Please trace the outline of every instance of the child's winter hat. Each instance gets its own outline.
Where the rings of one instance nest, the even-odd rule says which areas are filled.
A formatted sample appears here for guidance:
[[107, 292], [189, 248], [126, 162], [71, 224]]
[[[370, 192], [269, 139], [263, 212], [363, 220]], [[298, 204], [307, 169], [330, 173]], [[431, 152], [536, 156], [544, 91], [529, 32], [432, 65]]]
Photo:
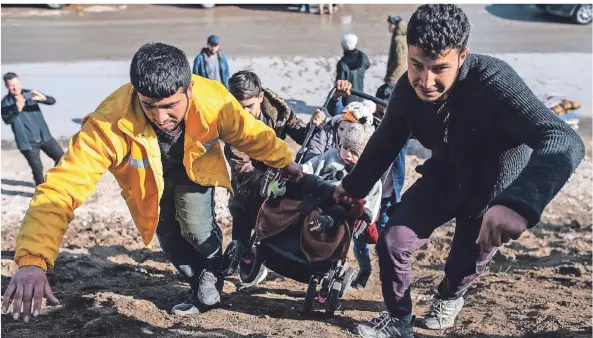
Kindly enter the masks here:
[[345, 119], [353, 123], [359, 123], [368, 125], [372, 125], [373, 121], [373, 114], [376, 109], [376, 104], [369, 100], [364, 100], [361, 102], [354, 101], [347, 105], [342, 112]]
[[342, 135], [340, 143], [341, 146], [347, 148], [352, 152], [358, 156], [360, 156], [362, 153], [374, 131], [374, 128], [370, 125], [355, 123], [353, 123], [345, 129]]

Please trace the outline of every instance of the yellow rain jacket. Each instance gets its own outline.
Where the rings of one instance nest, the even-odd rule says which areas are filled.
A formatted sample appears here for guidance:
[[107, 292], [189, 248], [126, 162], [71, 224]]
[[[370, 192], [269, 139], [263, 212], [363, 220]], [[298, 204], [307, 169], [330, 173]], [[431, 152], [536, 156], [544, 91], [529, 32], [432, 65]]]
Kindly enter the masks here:
[[[164, 187], [160, 150], [155, 132], [140, 107], [132, 85], [128, 83], [115, 91], [104, 100], [95, 111], [84, 118], [81, 129], [70, 141], [68, 150], [58, 165], [47, 172], [46, 182], [38, 186], [24, 218], [16, 242], [15, 260], [19, 266], [34, 265], [47, 270], [52, 267], [58, 253], [58, 249], [68, 224], [73, 220], [75, 210], [94, 192], [96, 184], [103, 174], [109, 170], [116, 178], [133, 219], [145, 244], [149, 244], [155, 234], [159, 215], [159, 203]], [[291, 162], [292, 154], [285, 142], [276, 137], [274, 130], [244, 111], [239, 104], [223, 85], [218, 82], [193, 75], [193, 93], [185, 118], [184, 153], [183, 162], [190, 180], [205, 186], [220, 186], [232, 190], [223, 152], [219, 140], [231, 145], [253, 158], [276, 168], [282, 168]]]

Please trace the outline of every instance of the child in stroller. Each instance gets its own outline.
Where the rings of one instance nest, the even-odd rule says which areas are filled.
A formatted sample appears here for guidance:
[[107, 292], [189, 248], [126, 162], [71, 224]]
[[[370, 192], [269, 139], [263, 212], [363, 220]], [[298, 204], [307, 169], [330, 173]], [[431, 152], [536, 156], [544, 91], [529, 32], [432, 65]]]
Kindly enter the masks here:
[[315, 300], [326, 307], [326, 313], [333, 314], [338, 308], [338, 301], [350, 287], [355, 271], [346, 267], [346, 259], [355, 227], [370, 223], [376, 216], [380, 208], [381, 186], [379, 181], [366, 199], [351, 206], [338, 205], [333, 199], [333, 189], [354, 165], [373, 131], [372, 127], [354, 123], [345, 131], [339, 149], [332, 149], [304, 164], [303, 172], [307, 174], [299, 183], [287, 182], [278, 186], [277, 181], [270, 184], [271, 188], [265, 195], [274, 197], [266, 199], [261, 209], [256, 224], [255, 233], [250, 244], [252, 256], [247, 260], [243, 259], [240, 264], [243, 264], [241, 279], [245, 281], [255, 278], [260, 267], [264, 262], [268, 268], [286, 277], [309, 284], [303, 307], [303, 311], [310, 311]]

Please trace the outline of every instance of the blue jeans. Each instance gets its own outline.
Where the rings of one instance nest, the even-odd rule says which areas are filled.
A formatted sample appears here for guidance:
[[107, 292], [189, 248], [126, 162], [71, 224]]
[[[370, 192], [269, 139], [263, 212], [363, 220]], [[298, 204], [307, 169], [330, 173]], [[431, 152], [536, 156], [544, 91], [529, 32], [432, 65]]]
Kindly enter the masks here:
[[[406, 144], [394, 162], [391, 169], [392, 171], [394, 191], [391, 197], [383, 198], [381, 202], [381, 206], [378, 219], [376, 223], [376, 227], [379, 234], [381, 234], [385, 226], [389, 220], [389, 209], [393, 203], [399, 203], [401, 199], [401, 193], [405, 180], [405, 155], [407, 151], [407, 142]], [[363, 236], [354, 239], [354, 251], [355, 257], [359, 265], [360, 271], [370, 273], [372, 270], [369, 249], [370, 245], [366, 242], [366, 238]]]

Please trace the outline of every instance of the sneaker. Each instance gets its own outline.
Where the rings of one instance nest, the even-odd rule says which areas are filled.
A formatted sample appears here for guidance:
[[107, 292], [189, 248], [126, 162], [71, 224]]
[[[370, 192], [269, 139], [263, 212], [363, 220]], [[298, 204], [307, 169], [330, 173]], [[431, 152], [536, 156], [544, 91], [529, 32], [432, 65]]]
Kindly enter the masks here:
[[434, 330], [438, 330], [453, 327], [455, 319], [465, 303], [462, 297], [452, 300], [442, 300], [435, 297], [429, 309], [421, 323], [424, 328]]
[[363, 289], [365, 288], [369, 278], [370, 278], [371, 272], [369, 271], [359, 271], [355, 279], [352, 283], [351, 286], [354, 288], [359, 289]]
[[219, 278], [211, 271], [204, 269], [200, 275], [199, 280], [199, 284], [196, 292], [199, 302], [203, 304], [208, 306], [212, 306], [220, 302], [220, 294], [219, 289], [222, 285], [219, 280]]
[[268, 269], [262, 264], [258, 273], [258, 274], [254, 280], [250, 283], [244, 283], [241, 281], [239, 288], [239, 290], [246, 290], [252, 288], [256, 286], [263, 281], [267, 277], [268, 273]]
[[411, 317], [407, 320], [403, 318], [392, 317], [387, 311], [381, 313], [379, 317], [373, 319], [367, 323], [358, 325], [357, 330], [360, 337], [367, 338], [414, 338], [413, 329], [414, 317], [410, 316]]
[[179, 316], [185, 316], [197, 314], [204, 312], [206, 310], [206, 306], [200, 303], [199, 298], [198, 300], [197, 292], [193, 290], [189, 290], [191, 295], [187, 300], [182, 303], [175, 305], [172, 309], [172, 314]]

